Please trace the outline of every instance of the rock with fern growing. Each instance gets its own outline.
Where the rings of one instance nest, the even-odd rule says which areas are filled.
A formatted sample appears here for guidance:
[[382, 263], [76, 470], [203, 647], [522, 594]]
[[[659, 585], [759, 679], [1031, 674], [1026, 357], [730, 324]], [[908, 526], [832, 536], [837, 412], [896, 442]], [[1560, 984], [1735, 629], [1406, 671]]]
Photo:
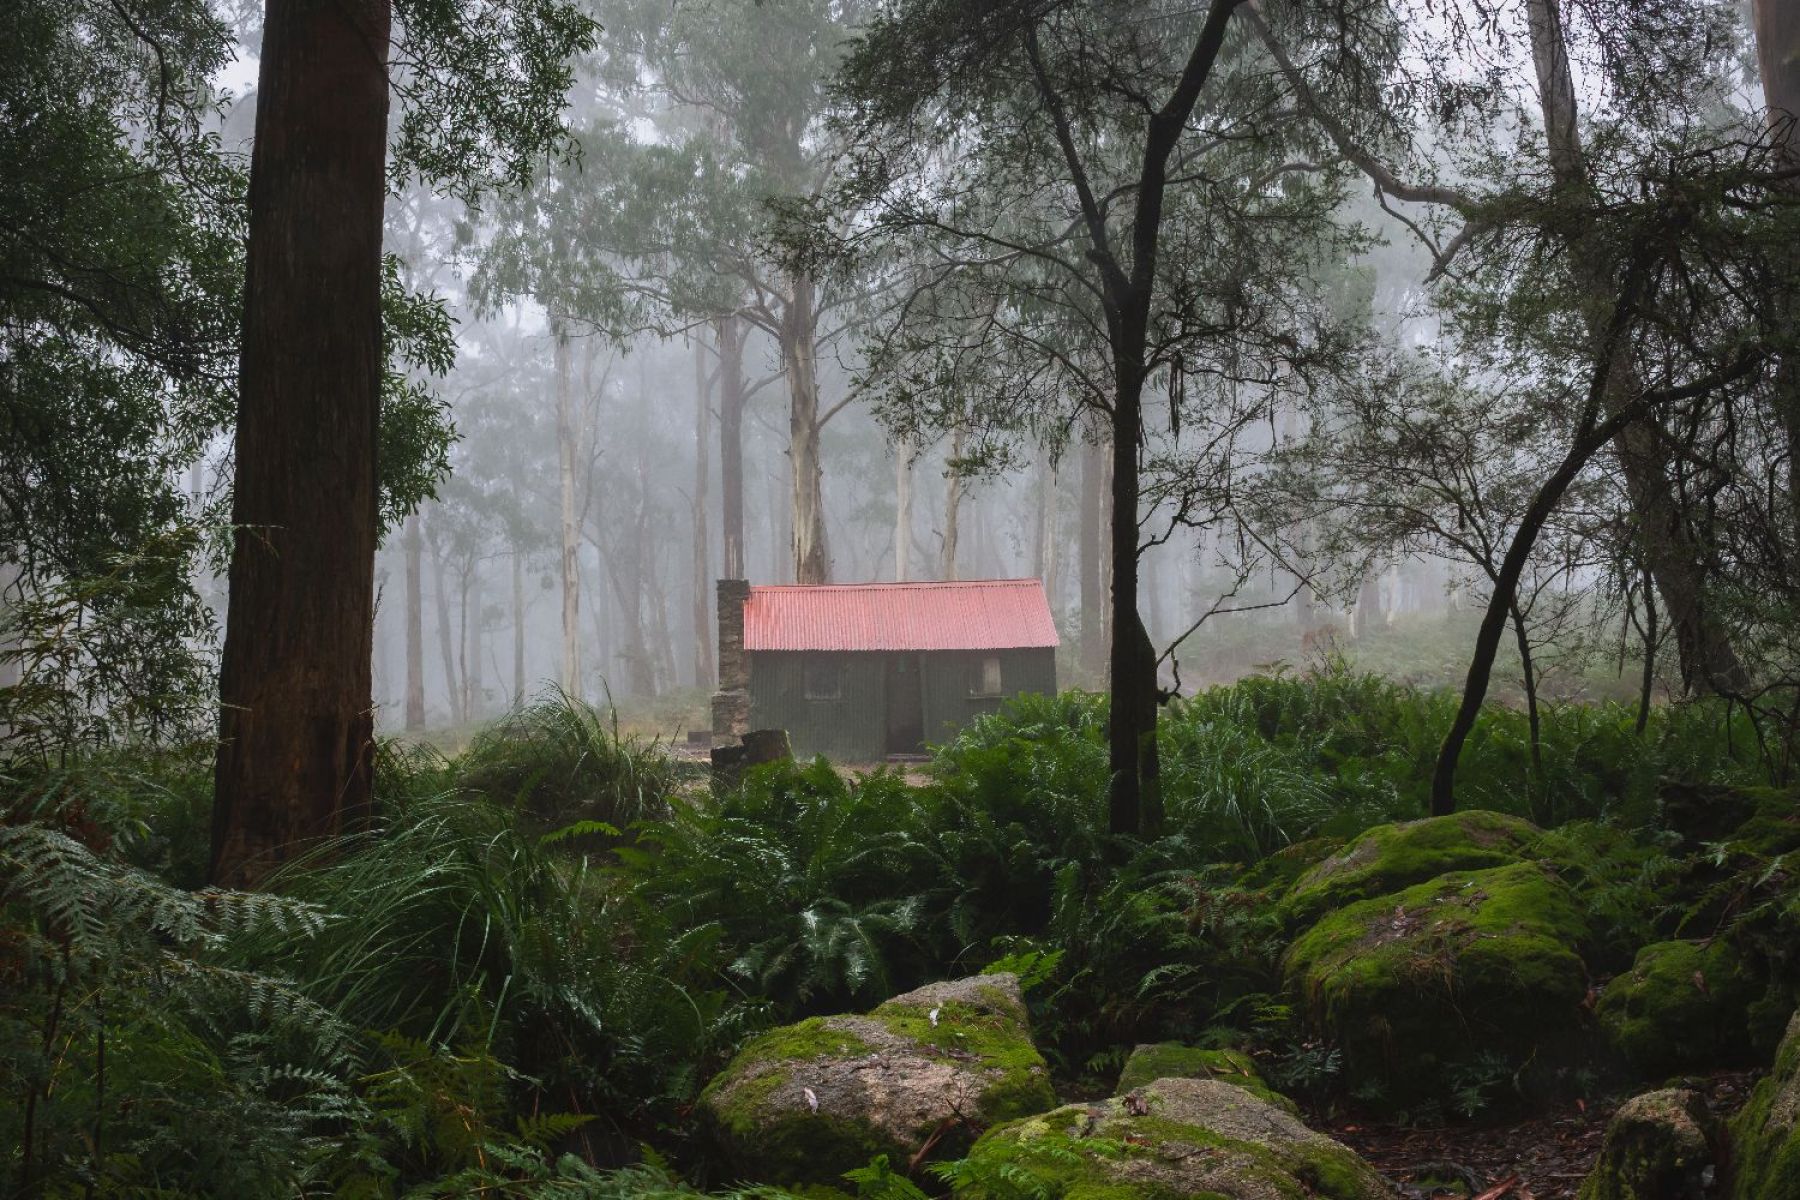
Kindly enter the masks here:
[[1216, 1079], [1161, 1079], [1106, 1101], [1074, 1104], [994, 1129], [979, 1141], [965, 1160], [939, 1169], [957, 1194], [1105, 1197], [1109, 1200], [1295, 1200], [1298, 1196], [1332, 1200], [1387, 1200], [1394, 1192], [1379, 1174], [1346, 1146], [1305, 1126], [1296, 1116], [1241, 1087]]
[[868, 1014], [821, 1017], [769, 1031], [747, 1044], [701, 1095], [700, 1111], [720, 1149], [744, 1178], [773, 1184], [841, 1184], [843, 1173], [884, 1154], [897, 1164], [961, 1153], [988, 1126], [1046, 1111], [1056, 1104], [1045, 1063], [1032, 1041], [1016, 976], [993, 974], [936, 983], [890, 999]]
[[1609, 1123], [1598, 1160], [1581, 1187], [1578, 1200], [1703, 1200], [1712, 1193], [1717, 1174], [1716, 1129], [1700, 1094], [1687, 1089], [1669, 1088], [1637, 1096], [1622, 1105]]
[[1766, 1041], [1759, 1047], [1745, 1034], [1750, 1006], [1766, 988], [1742, 953], [1724, 937], [1708, 942], [1668, 940], [1641, 947], [1631, 968], [1607, 983], [1600, 993], [1595, 1012], [1609, 1047], [1639, 1078], [1664, 1079], [1679, 1071], [1734, 1065], [1770, 1052]]

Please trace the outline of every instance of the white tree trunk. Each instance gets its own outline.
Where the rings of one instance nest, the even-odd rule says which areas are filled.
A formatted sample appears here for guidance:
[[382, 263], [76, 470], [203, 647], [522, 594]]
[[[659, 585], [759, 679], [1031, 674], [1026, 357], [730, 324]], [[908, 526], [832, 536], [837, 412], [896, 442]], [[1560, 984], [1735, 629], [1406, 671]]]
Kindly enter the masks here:
[[562, 600], [561, 615], [562, 645], [559, 681], [563, 690], [572, 697], [580, 698], [580, 592], [579, 561], [580, 533], [576, 489], [576, 469], [578, 430], [572, 395], [570, 353], [566, 333], [558, 321], [551, 326], [554, 341], [560, 493], [560, 551]]
[[896, 460], [896, 515], [894, 535], [895, 582], [905, 582], [909, 577], [913, 523], [913, 483], [914, 449], [910, 436], [903, 436], [895, 442]]
[[949, 461], [946, 471], [947, 482], [944, 524], [939, 575], [941, 580], [952, 581], [957, 580], [957, 565], [960, 510], [963, 491], [963, 480], [958, 462], [963, 453], [965, 436], [964, 427], [960, 424], [953, 430]]

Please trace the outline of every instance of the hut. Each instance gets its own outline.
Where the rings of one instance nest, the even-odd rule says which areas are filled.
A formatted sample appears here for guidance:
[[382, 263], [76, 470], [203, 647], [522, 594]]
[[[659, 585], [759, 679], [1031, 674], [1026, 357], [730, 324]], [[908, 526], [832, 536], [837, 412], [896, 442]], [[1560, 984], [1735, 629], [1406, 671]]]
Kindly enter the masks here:
[[740, 580], [721, 580], [718, 585], [720, 690], [713, 699], [714, 745], [722, 745], [752, 729], [786, 729], [796, 752], [861, 763], [923, 752], [927, 742], [944, 740], [976, 715], [996, 709], [1008, 697], [1027, 692], [1054, 693], [1057, 635], [1041, 583], [1036, 578], [948, 582], [754, 586]]

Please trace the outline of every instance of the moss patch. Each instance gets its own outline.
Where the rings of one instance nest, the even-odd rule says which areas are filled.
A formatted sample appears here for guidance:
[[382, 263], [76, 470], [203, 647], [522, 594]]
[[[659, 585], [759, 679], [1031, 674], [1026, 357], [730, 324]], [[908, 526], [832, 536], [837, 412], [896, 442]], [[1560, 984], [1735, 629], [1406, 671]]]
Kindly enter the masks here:
[[1291, 1100], [1268, 1087], [1250, 1057], [1241, 1051], [1200, 1049], [1173, 1042], [1137, 1046], [1127, 1060], [1114, 1091], [1122, 1095], [1160, 1079], [1171, 1078], [1216, 1079], [1242, 1088], [1261, 1099], [1298, 1116], [1298, 1109]]
[[1677, 1088], [1637, 1096], [1621, 1106], [1610, 1123], [1597, 1163], [1579, 1191], [1579, 1200], [1649, 1200], [1702, 1195], [1716, 1169], [1713, 1122], [1699, 1094]]
[[896, 998], [867, 1015], [815, 1018], [763, 1034], [748, 1044], [702, 1094], [699, 1109], [720, 1148], [743, 1178], [774, 1184], [840, 1184], [843, 1171], [862, 1166], [878, 1153], [904, 1163], [929, 1142], [939, 1154], [957, 1154], [986, 1126], [1043, 1111], [1055, 1105], [1047, 1068], [1030, 1039], [1014, 981], [953, 981]]
[[1553, 1061], [1578, 1039], [1587, 984], [1585, 965], [1572, 948], [1584, 942], [1587, 924], [1566, 887], [1538, 863], [1522, 863], [1479, 871], [1453, 872], [1393, 895], [1356, 903], [1324, 917], [1290, 947], [1284, 965], [1289, 987], [1300, 996], [1309, 1025], [1342, 1051], [1346, 1074], [1372, 1098], [1400, 1104], [1442, 1096], [1474, 1051], [1510, 1071], [1532, 1060]]
[[1305, 1127], [1294, 1116], [1220, 1080], [1164, 1079], [1128, 1095], [1090, 1105], [1072, 1105], [1041, 1116], [997, 1128], [978, 1141], [967, 1162], [958, 1166], [958, 1186], [983, 1191], [982, 1182], [1023, 1171], [1049, 1200], [1189, 1200], [1200, 1197], [1300, 1200], [1308, 1196], [1335, 1200], [1370, 1200], [1390, 1194], [1381, 1178], [1346, 1147]]
[[1772, 1072], [1757, 1085], [1745, 1107], [1730, 1124], [1735, 1166], [1730, 1194], [1733, 1200], [1800, 1200], [1800, 1013], [1795, 1014], [1779, 1047]]
[[1596, 1012], [1609, 1047], [1633, 1072], [1646, 1079], [1686, 1070], [1736, 1064], [1750, 1055], [1750, 1041], [1744, 1034], [1748, 1011], [1760, 988], [1741, 956], [1724, 940], [1709, 943], [1675, 941], [1654, 943], [1639, 950], [1632, 968], [1611, 980], [1601, 992]]
[[1309, 924], [1326, 911], [1355, 901], [1385, 895], [1455, 870], [1473, 870], [1517, 863], [1526, 858], [1542, 831], [1522, 819], [1491, 811], [1470, 810], [1443, 817], [1373, 827], [1299, 877], [1283, 902], [1284, 912], [1293, 925]]

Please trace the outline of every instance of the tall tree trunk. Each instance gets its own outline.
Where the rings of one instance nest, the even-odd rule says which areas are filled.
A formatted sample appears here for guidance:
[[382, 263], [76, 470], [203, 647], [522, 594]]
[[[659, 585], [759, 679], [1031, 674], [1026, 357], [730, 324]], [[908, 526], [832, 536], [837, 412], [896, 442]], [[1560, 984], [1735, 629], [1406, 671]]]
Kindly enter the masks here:
[[460, 725], [464, 719], [461, 703], [461, 683], [456, 663], [455, 642], [452, 632], [449, 602], [449, 591], [444, 562], [445, 555], [436, 540], [431, 539], [431, 552], [434, 589], [434, 607], [447, 706], [452, 725]]
[[913, 529], [913, 488], [914, 446], [911, 436], [903, 436], [895, 441], [896, 465], [896, 512], [894, 536], [895, 582], [905, 582], [909, 579]]
[[425, 724], [425, 700], [423, 662], [422, 598], [422, 547], [421, 518], [415, 511], [407, 517], [404, 538], [405, 568], [405, 628], [406, 648], [405, 730], [421, 731]]
[[[1758, 60], [1770, 127], [1790, 165], [1800, 160], [1800, 5], [1790, 0], [1753, 0], [1752, 8]], [[1789, 501], [1792, 545], [1800, 546], [1800, 355], [1784, 355], [1777, 367], [1775, 401], [1789, 446]], [[1787, 267], [1790, 275], [1800, 270], [1796, 263], [1799, 253], [1788, 256]], [[1800, 184], [1790, 180], [1789, 188], [1800, 188]]]
[[714, 325], [719, 357], [719, 377], [723, 577], [730, 579], [748, 579], [745, 544], [742, 427], [744, 401], [742, 321], [734, 315], [716, 319]]
[[[1684, 682], [1697, 691], [1736, 693], [1747, 687], [1747, 678], [1726, 630], [1705, 610], [1705, 557], [1688, 529], [1674, 486], [1665, 441], [1646, 419], [1621, 427], [1613, 445], [1641, 532], [1645, 556], [1675, 631]], [[1559, 187], [1575, 194], [1589, 186], [1560, 0], [1528, 0], [1527, 15], [1550, 160]], [[1570, 235], [1570, 259], [1595, 301], [1588, 315], [1590, 336], [1597, 347], [1604, 333], [1602, 313], [1610, 299], [1616, 264], [1600, 242], [1577, 227]], [[1634, 370], [1609, 371], [1606, 412], [1619, 411], [1642, 390]]]
[[562, 690], [570, 697], [581, 699], [580, 650], [580, 577], [579, 573], [580, 517], [578, 512], [576, 474], [579, 433], [572, 392], [570, 350], [566, 331], [558, 320], [551, 325], [554, 343], [560, 495], [561, 654], [559, 680]]
[[957, 562], [960, 525], [960, 512], [963, 493], [963, 480], [959, 464], [964, 448], [965, 431], [963, 425], [958, 424], [953, 431], [946, 472], [945, 510], [939, 569], [939, 579], [949, 581], [957, 580]]
[[709, 520], [710, 482], [711, 396], [707, 385], [704, 347], [695, 339], [696, 401], [696, 475], [693, 499], [692, 593], [691, 606], [693, 649], [693, 685], [699, 689], [709, 689], [714, 682], [710, 597], [715, 589], [711, 573]]
[[461, 673], [463, 688], [463, 710], [465, 722], [478, 719], [482, 712], [482, 696], [484, 689], [482, 675], [483, 632], [482, 617], [482, 596], [479, 560], [471, 558], [462, 577], [462, 606], [460, 617], [464, 632], [462, 650], [465, 657]]
[[388, 0], [269, 0], [265, 8], [250, 188], [228, 610], [220, 676], [221, 717], [216, 762], [210, 876], [217, 884], [251, 886], [313, 838], [338, 834], [366, 819], [372, 780], [372, 631], [374, 559], [378, 536], [376, 447], [382, 357], [380, 281], [388, 106], [387, 60], [391, 14]]
[[1105, 589], [1101, 550], [1101, 530], [1106, 502], [1103, 487], [1103, 447], [1098, 443], [1084, 442], [1082, 447], [1078, 579], [1079, 627], [1079, 659], [1083, 675], [1092, 683], [1102, 676], [1107, 652], [1104, 634]]
[[1054, 613], [1056, 590], [1057, 558], [1056, 533], [1057, 466], [1048, 451], [1040, 447], [1038, 452], [1036, 501], [1033, 527], [1032, 572], [1042, 583]]
[[1384, 621], [1380, 593], [1380, 577], [1372, 570], [1365, 570], [1360, 580], [1357, 595], [1351, 615], [1351, 637], [1358, 640]]
[[522, 706], [526, 687], [525, 675], [526, 671], [525, 589], [524, 580], [524, 558], [521, 547], [515, 542], [511, 554], [513, 637], [513, 673], [512, 706], [516, 708]]
[[816, 328], [815, 285], [809, 277], [797, 273], [790, 281], [792, 295], [784, 311], [781, 327], [780, 348], [790, 395], [790, 456], [792, 475], [792, 553], [794, 581], [800, 584], [823, 584], [829, 581], [829, 559], [826, 547], [822, 492], [821, 432], [816, 367]]
[[1109, 649], [1109, 829], [1117, 834], [1153, 834], [1159, 830], [1162, 817], [1159, 784], [1160, 767], [1156, 735], [1157, 698], [1156, 655], [1139, 613], [1139, 517], [1140, 483], [1136, 454], [1142, 437], [1142, 371], [1128, 356], [1133, 342], [1127, 340], [1116, 371], [1110, 481], [1111, 642]]

